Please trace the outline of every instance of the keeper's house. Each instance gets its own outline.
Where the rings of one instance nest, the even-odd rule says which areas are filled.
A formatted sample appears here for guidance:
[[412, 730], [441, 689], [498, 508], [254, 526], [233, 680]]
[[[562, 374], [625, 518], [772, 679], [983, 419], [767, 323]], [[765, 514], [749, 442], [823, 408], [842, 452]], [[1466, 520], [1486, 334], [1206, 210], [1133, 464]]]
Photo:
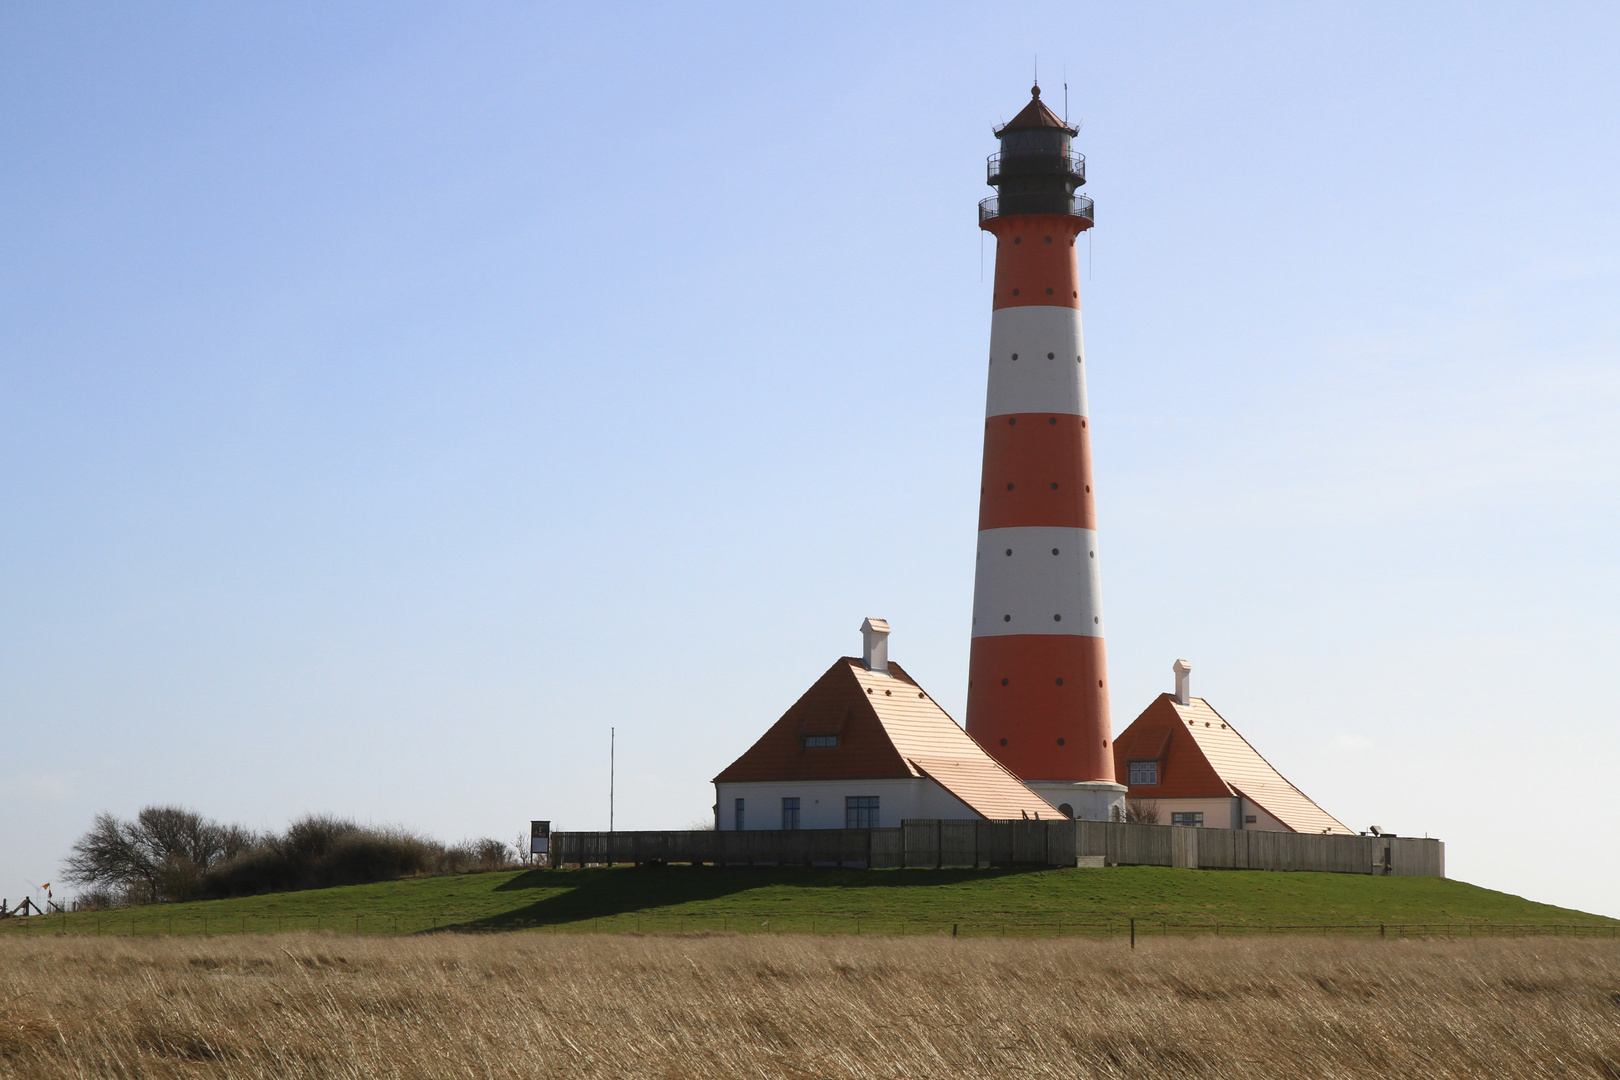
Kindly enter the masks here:
[[1228, 722], [1203, 699], [1189, 694], [1190, 665], [1180, 659], [1175, 663], [1176, 693], [1161, 695], [1115, 740], [1114, 748], [1117, 777], [1128, 784], [1128, 797], [1141, 809], [1144, 802], [1157, 809], [1159, 824], [1307, 833], [1354, 834], [1278, 773]]
[[808, 829], [896, 827], [905, 819], [1055, 819], [1061, 815], [985, 752], [900, 666], [887, 660], [888, 624], [869, 618], [863, 624], [863, 658], [841, 657], [752, 747], [716, 777], [716, 827], [721, 830]]

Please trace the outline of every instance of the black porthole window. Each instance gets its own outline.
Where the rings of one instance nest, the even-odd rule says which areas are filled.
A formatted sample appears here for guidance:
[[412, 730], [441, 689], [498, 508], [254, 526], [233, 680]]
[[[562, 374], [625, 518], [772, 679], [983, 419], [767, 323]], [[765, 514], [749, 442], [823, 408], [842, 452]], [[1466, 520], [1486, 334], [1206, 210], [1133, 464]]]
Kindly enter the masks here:
[[1004, 746], [1008, 745], [1008, 741], [1005, 737], [1000, 740], [1000, 745]]
[[1055, 557], [1060, 553], [1058, 548], [1052, 548], [1052, 553]]
[[1094, 550], [1089, 553], [1089, 554], [1091, 558], [1095, 558], [1095, 552]]
[[1016, 296], [1020, 295], [1021, 290], [1015, 288], [1013, 291], [1013, 295]]
[[1057, 745], [1061, 746], [1065, 745], [1065, 739], [1059, 738], [1057, 741]]
[[1100, 617], [1094, 617], [1094, 624], [1100, 624]]
[[1016, 417], [1011, 417], [1013, 418], [1009, 418], [1009, 426], [1015, 426], [1017, 421], [1016, 422]]
[[1012, 549], [1005, 549], [1005, 556], [1012, 556]]
[[1063, 685], [1063, 679], [1060, 677], [1055, 680], [1056, 685], [1061, 686]]
[[1018, 359], [1018, 354], [1016, 353], [1011, 354], [1011, 359], [1015, 361]]
[[1045, 290], [1047, 295], [1053, 295], [1053, 289], [1049, 287]]
[[892, 696], [892, 690], [886, 690], [885, 693], [886, 696]]
[[1049, 425], [1056, 425], [1057, 421], [1055, 417], [1051, 417], [1049, 420]]
[[1051, 243], [1053, 239], [1049, 236], [1045, 236], [1045, 242], [1047, 243]]
[[1053, 359], [1055, 358], [1055, 354], [1050, 352], [1048, 354], [1048, 360]]
[[1007, 485], [1007, 490], [1014, 490], [1015, 486], [1012, 482]]
[[1010, 614], [1004, 614], [1004, 622], [1010, 622]]
[[1010, 685], [1010, 679], [1004, 678], [1001, 685], [1006, 686]]
[[1021, 244], [1023, 238], [1019, 237], [1015, 237], [1015, 244]]
[[1058, 490], [1058, 485], [1056, 482], [1052, 482], [1050, 485], [1051, 490]]
[[1054, 614], [1054, 622], [1061, 622], [1061, 614]]

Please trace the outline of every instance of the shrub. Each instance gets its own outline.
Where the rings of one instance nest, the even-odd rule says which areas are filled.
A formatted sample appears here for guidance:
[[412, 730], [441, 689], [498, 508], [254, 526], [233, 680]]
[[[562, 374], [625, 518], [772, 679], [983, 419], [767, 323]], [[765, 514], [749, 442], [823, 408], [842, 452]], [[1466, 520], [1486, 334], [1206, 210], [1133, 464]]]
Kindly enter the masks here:
[[291, 823], [283, 833], [257, 836], [237, 826], [223, 826], [177, 808], [148, 807], [131, 823], [103, 813], [75, 847], [65, 866], [64, 879], [90, 888], [82, 896], [106, 903], [133, 904], [186, 899], [217, 898], [376, 882], [409, 876], [500, 869], [513, 864], [512, 850], [501, 841], [486, 838], [448, 846], [398, 827], [362, 826], [347, 818], [312, 813]]
[[1126, 803], [1125, 821], [1129, 823], [1146, 824], [1160, 824], [1160, 809], [1158, 803], [1151, 799], [1127, 798]]

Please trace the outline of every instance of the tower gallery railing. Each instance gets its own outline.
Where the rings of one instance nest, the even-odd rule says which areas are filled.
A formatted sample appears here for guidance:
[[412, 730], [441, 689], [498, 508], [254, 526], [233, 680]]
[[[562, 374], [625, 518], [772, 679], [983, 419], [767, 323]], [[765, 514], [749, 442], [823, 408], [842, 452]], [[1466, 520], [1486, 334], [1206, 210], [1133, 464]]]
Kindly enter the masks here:
[[1073, 177], [1079, 186], [1085, 184], [1085, 156], [1077, 152], [1054, 152], [1043, 150], [1039, 151], [1012, 152], [1004, 151], [990, 155], [987, 159], [987, 183], [993, 185], [999, 183], [1003, 175], [1015, 174], [1020, 176], [1041, 175], [1057, 175]]
[[1094, 223], [1094, 206], [1092, 198], [1080, 195], [1068, 196], [1043, 193], [988, 197], [979, 203], [979, 223], [1000, 217], [1024, 214], [1051, 214], [1077, 217], [1089, 223]]

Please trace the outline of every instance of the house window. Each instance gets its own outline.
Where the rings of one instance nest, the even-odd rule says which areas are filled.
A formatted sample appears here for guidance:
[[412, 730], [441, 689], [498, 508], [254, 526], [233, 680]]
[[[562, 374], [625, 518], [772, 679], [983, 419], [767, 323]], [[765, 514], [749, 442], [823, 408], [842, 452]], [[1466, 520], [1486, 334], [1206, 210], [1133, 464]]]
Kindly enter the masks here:
[[1202, 827], [1204, 822], [1204, 814], [1200, 812], [1171, 812], [1171, 825], [1197, 827]]
[[838, 737], [835, 733], [830, 735], [807, 735], [803, 737], [803, 744], [806, 748], [817, 747], [834, 747], [838, 745]]
[[1137, 760], [1128, 762], [1128, 782], [1129, 786], [1146, 785], [1156, 785], [1158, 781], [1158, 760]]
[[846, 828], [879, 828], [879, 796], [846, 796]]
[[734, 816], [734, 829], [738, 831], [744, 831], [745, 811], [745, 802], [744, 798], [739, 797], [735, 799]]
[[781, 802], [781, 810], [782, 818], [781, 829], [786, 830], [796, 830], [800, 828], [800, 799], [796, 797], [782, 797]]
[[1257, 823], [1257, 815], [1246, 815], [1243, 820], [1247, 824], [1253, 824]]

